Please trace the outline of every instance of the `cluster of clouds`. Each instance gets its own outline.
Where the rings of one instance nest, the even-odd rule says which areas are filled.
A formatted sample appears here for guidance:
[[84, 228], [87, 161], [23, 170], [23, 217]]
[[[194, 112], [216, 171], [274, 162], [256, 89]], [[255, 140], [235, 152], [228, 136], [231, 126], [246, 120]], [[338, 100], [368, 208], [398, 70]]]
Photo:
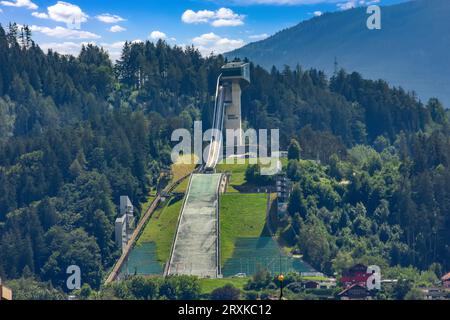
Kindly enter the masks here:
[[30, 0], [15, 0], [11, 1], [1, 1], [0, 3], [5, 6], [16, 7], [23, 7], [32, 10], [36, 10], [38, 7], [38, 5], [37, 5]]
[[210, 33], [203, 34], [199, 36], [192, 39], [192, 42], [205, 57], [211, 54], [217, 54], [236, 49], [242, 47], [246, 43], [241, 39], [229, 39], [225, 37], [222, 37], [212, 32]]
[[[78, 5], [63, 1], [57, 1], [55, 5], [48, 6], [46, 11], [36, 11], [39, 7], [30, 0], [5, 0], [0, 2], [3, 6], [22, 7], [33, 11], [31, 14], [34, 18], [51, 20], [57, 22], [65, 23], [68, 28], [60, 27], [51, 28], [47, 27], [40, 27], [34, 26], [34, 31], [42, 33], [49, 36], [62, 37], [66, 34], [68, 39], [77, 37], [87, 39], [98, 38], [99, 36], [91, 32], [83, 31], [76, 32], [72, 29], [81, 29], [81, 24], [88, 21], [89, 17]], [[108, 24], [115, 24], [108, 29], [108, 30], [113, 33], [126, 31], [126, 28], [116, 24], [127, 20], [119, 16], [106, 13], [94, 17], [99, 21]]]
[[[38, 19], [49, 20], [67, 25], [52, 27], [32, 25], [30, 30], [57, 39], [65, 39], [61, 42], [50, 42], [40, 44], [43, 49], [52, 49], [63, 54], [77, 54], [82, 46], [89, 43], [100, 45], [108, 50], [113, 60], [119, 58], [124, 41], [110, 43], [103, 42], [95, 43], [101, 36], [93, 32], [81, 30], [81, 25], [90, 19], [94, 19], [103, 24], [107, 25], [107, 30], [112, 33], [119, 33], [128, 30], [122, 24], [127, 20], [118, 15], [107, 13], [99, 14], [92, 18], [77, 5], [63, 1], [59, 1], [43, 10], [38, 10], [39, 6], [31, 0], [0, 0], [0, 4], [6, 7], [21, 7], [32, 11], [31, 15]], [[235, 12], [231, 9], [223, 7], [216, 10], [200, 10], [196, 11], [189, 9], [182, 14], [181, 21], [186, 24], [205, 24], [214, 28], [225, 27], [238, 27], [244, 25], [246, 16]], [[228, 36], [221, 36], [213, 32], [209, 32], [193, 38], [188, 41], [198, 48], [203, 55], [218, 54], [236, 49], [247, 43], [242, 39], [233, 39]], [[332, 3], [342, 10], [346, 10], [359, 6], [368, 5], [381, 2], [379, 0], [228, 0], [229, 2], [238, 4], [281, 5], [306, 5], [324, 3]], [[161, 40], [176, 41], [176, 39], [159, 30], [155, 30], [149, 33], [148, 38], [153, 41]], [[248, 41], [258, 41], [267, 38], [267, 33], [248, 35]], [[322, 15], [322, 11], [315, 11], [310, 15], [318, 16]], [[133, 42], [143, 41], [138, 39]]]
[[347, 0], [349, 1], [337, 3], [337, 7], [342, 10], [347, 10], [355, 8], [359, 6], [366, 6], [380, 3], [380, 0]]
[[[201, 10], [197, 11], [189, 10], [184, 11], [181, 17], [182, 22], [188, 24], [208, 24], [213, 27], [236, 27], [244, 25], [245, 15], [239, 14], [228, 8], [222, 7], [215, 11], [209, 10]], [[223, 37], [213, 32], [205, 33], [192, 39], [191, 38], [191, 43], [200, 51], [202, 55], [207, 56], [211, 54], [218, 54], [233, 50], [243, 46], [246, 42], [241, 39], [231, 39], [227, 37]], [[260, 40], [268, 37], [268, 34], [251, 35], [249, 38], [254, 41]]]
[[[58, 1], [53, 5], [47, 7], [45, 12], [43, 9], [38, 11], [39, 6], [30, 0], [2, 0], [0, 4], [7, 7], [18, 7], [34, 11], [30, 14], [35, 18], [49, 20], [65, 24], [67, 26], [58, 26], [52, 27], [33, 25], [29, 26], [32, 32], [40, 33], [51, 38], [66, 40], [61, 42], [47, 42], [39, 44], [43, 50], [51, 49], [62, 54], [68, 54], [77, 55], [83, 45], [92, 44], [97, 44], [108, 50], [112, 59], [119, 59], [124, 42], [122, 41], [110, 43], [96, 43], [95, 40], [101, 39], [101, 36], [93, 32], [81, 30], [81, 24], [87, 22], [90, 17], [78, 5], [63, 1]], [[113, 33], [122, 32], [127, 29], [117, 24], [127, 20], [119, 16], [107, 13], [103, 13], [94, 17], [99, 22], [112, 25], [107, 30]]]
[[104, 23], [109, 24], [113, 24], [109, 29], [110, 32], [115, 33], [126, 31], [126, 28], [117, 24], [118, 23], [126, 21], [127, 20], [117, 15], [113, 15], [108, 13], [103, 13], [105, 14], [97, 15], [96, 18], [97, 20]]
[[31, 14], [35, 17], [43, 19], [49, 19], [54, 21], [59, 22], [65, 23], [69, 25], [76, 24], [80, 24], [86, 22], [88, 18], [87, 14], [83, 12], [79, 6], [70, 3], [59, 1], [56, 4], [47, 8], [47, 12], [34, 12]]
[[66, 39], [98, 39], [102, 37], [99, 35], [88, 31], [84, 31], [80, 30], [67, 28], [59, 26], [54, 27], [54, 28], [31, 25], [30, 28], [32, 32], [38, 32], [50, 37]]
[[[109, 51], [111, 58], [114, 60], [119, 58], [124, 41], [110, 43], [102, 42], [95, 42], [102, 37], [94, 32], [81, 30], [81, 24], [87, 22], [91, 17], [81, 9], [78, 5], [63, 1], [59, 1], [43, 10], [38, 10], [38, 6], [30, 0], [6, 0], [0, 1], [1, 5], [21, 7], [32, 10], [31, 15], [38, 19], [44, 19], [66, 24], [66, 26], [51, 27], [34, 25], [30, 26], [31, 31], [57, 39], [62, 39], [62, 43], [56, 41], [41, 43], [43, 50], [52, 49], [62, 54], [77, 54], [83, 45], [96, 44]], [[208, 10], [201, 10], [197, 11], [187, 10], [181, 15], [181, 21], [187, 24], [208, 24], [213, 27], [235, 27], [244, 25], [245, 16], [224, 7], [214, 11]], [[204, 55], [217, 54], [232, 50], [243, 46], [246, 42], [241, 39], [232, 39], [209, 32], [188, 40]], [[108, 13], [104, 13], [93, 17], [103, 24], [109, 24], [108, 31], [115, 33], [126, 31], [126, 29], [119, 24], [127, 20], [120, 16]], [[176, 39], [159, 30], [155, 30], [149, 33], [148, 38], [153, 41], [161, 40], [176, 41]], [[252, 42], [268, 38], [268, 33], [251, 35], [248, 37]], [[133, 42], [143, 41], [138, 39]]]
[[184, 23], [191, 24], [209, 23], [212, 27], [229, 27], [240, 26], [244, 24], [245, 16], [236, 13], [232, 10], [228, 8], [221, 8], [215, 11], [207, 10], [192, 11], [194, 10], [187, 10], [183, 13], [181, 18]]

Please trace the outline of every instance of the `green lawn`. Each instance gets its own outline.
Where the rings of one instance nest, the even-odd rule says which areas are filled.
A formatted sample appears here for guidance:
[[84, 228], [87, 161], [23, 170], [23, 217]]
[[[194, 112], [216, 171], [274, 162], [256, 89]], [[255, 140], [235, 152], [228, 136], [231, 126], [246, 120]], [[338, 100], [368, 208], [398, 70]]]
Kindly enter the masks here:
[[217, 171], [220, 172], [230, 172], [231, 174], [230, 180], [228, 184], [227, 191], [228, 192], [239, 192], [235, 187], [241, 186], [241, 185], [245, 184], [245, 172], [247, 168], [250, 165], [246, 164], [219, 164], [217, 167]]
[[195, 155], [185, 155], [178, 158], [177, 162], [171, 165], [171, 170], [173, 178], [172, 177], [172, 182], [173, 182], [189, 174], [195, 169], [196, 165], [196, 159], [197, 159]]
[[249, 279], [249, 278], [221, 278], [216, 279], [204, 278], [203, 279], [199, 279], [201, 288], [201, 292], [202, 294], [206, 294], [211, 293], [214, 289], [222, 287], [228, 284], [231, 284], [238, 288], [242, 290], [247, 283]]
[[174, 190], [174, 192], [183, 193], [185, 193], [188, 187], [189, 181], [189, 177], [186, 177]]
[[136, 244], [139, 245], [146, 242], [154, 242], [156, 246], [158, 261], [165, 264], [169, 258], [173, 239], [176, 229], [178, 219], [181, 209], [182, 203], [182, 199], [177, 199], [171, 198], [163, 207], [156, 210], [148, 222]]
[[[233, 164], [227, 164], [222, 162], [216, 166], [218, 172], [227, 172], [231, 173], [229, 184], [228, 182], [227, 192], [239, 192], [238, 188], [246, 183], [245, 176], [245, 172], [249, 164], [249, 159], [245, 159], [245, 164], [241, 164], [237, 163]], [[280, 158], [283, 167], [286, 167], [288, 162], [286, 158]]]
[[266, 194], [235, 194], [231, 193], [221, 195], [220, 204], [220, 235], [221, 257], [221, 265], [223, 266], [227, 259], [232, 257], [235, 245], [238, 238], [252, 237], [258, 237], [262, 234], [266, 220], [266, 210], [267, 198]]

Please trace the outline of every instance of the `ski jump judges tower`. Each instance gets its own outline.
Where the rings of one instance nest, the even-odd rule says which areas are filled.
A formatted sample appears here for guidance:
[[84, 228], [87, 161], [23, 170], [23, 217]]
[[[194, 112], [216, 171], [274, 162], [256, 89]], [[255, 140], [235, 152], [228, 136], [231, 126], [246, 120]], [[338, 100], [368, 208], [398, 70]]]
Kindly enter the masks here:
[[239, 146], [243, 144], [241, 127], [241, 84], [246, 83], [244, 82], [250, 83], [250, 64], [241, 62], [232, 62], [224, 65], [221, 69], [222, 72], [220, 78], [220, 82], [223, 87], [224, 97], [224, 111], [225, 115], [224, 120], [224, 129], [229, 129], [238, 130], [237, 143]]
[[[224, 129], [230, 129], [235, 130], [235, 139], [237, 140], [231, 144], [235, 146], [243, 146], [241, 124], [241, 84], [246, 82], [250, 84], [250, 63], [234, 62], [223, 65], [217, 81], [212, 128], [222, 133]], [[207, 160], [204, 168], [206, 172], [213, 172], [216, 165], [220, 158], [222, 139], [223, 133], [218, 137], [212, 136]]]

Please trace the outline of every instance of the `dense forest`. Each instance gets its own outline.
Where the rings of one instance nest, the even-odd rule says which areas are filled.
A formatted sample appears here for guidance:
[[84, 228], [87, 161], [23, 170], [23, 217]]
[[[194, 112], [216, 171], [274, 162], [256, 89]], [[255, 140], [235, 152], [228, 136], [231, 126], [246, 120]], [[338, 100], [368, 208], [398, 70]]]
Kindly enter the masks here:
[[[120, 195], [127, 194], [136, 206], [146, 200], [149, 190], [157, 185], [160, 172], [170, 165], [170, 135], [175, 128], [191, 128], [194, 120], [203, 120], [205, 129], [210, 122], [217, 75], [225, 61], [222, 56], [202, 57], [194, 47], [171, 47], [163, 41], [125, 44], [120, 60], [113, 64], [104, 49], [91, 45], [84, 46], [77, 57], [61, 55], [52, 51], [45, 53], [33, 41], [29, 29], [12, 24], [5, 29], [0, 26], [0, 276], [7, 279], [30, 277], [63, 289], [66, 277], [65, 268], [72, 264], [80, 265], [84, 280], [96, 289], [118, 255], [113, 240], [113, 227]], [[290, 216], [279, 223], [284, 238], [300, 249], [308, 261], [321, 270], [330, 273], [349, 260], [374, 257], [383, 265], [413, 266], [424, 271], [432, 265], [441, 270], [450, 268], [450, 129], [448, 114], [438, 100], [432, 99], [424, 104], [412, 93], [390, 86], [384, 81], [363, 80], [359, 74], [337, 71], [330, 80], [320, 71], [287, 68], [267, 70], [251, 64], [252, 82], [241, 95], [246, 128], [280, 128], [281, 147], [286, 150], [294, 137], [299, 143], [301, 159], [292, 157], [286, 172], [296, 183], [289, 207]]]

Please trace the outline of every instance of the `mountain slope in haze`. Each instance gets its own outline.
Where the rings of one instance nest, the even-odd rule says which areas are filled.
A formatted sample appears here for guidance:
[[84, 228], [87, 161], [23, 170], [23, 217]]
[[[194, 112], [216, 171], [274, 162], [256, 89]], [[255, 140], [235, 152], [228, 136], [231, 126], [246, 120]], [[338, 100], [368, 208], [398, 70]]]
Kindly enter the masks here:
[[417, 0], [392, 6], [382, 7], [382, 30], [369, 30], [366, 26], [368, 15], [365, 8], [357, 8], [346, 11], [326, 14], [301, 23], [293, 27], [282, 31], [267, 39], [250, 44], [226, 54], [227, 58], [245, 57], [269, 69], [273, 65], [280, 67], [284, 65], [294, 66], [298, 63], [307, 68], [312, 67], [322, 69], [331, 75], [334, 69], [335, 58], [340, 68], [350, 71], [359, 71], [365, 78], [384, 79], [393, 85], [417, 92], [420, 98], [425, 100], [431, 97], [437, 97], [449, 108], [450, 104], [450, 0]]

